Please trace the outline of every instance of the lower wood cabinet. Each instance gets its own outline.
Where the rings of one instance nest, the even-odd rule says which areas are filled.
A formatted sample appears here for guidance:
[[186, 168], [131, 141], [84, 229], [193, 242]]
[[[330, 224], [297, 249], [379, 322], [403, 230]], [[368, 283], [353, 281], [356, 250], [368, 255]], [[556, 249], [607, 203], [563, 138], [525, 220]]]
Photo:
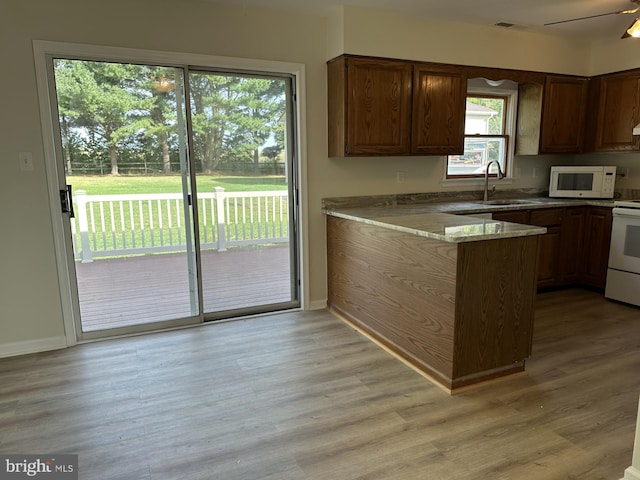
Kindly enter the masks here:
[[556, 286], [561, 284], [559, 261], [561, 257], [561, 238], [563, 209], [559, 208], [551, 208], [553, 209], [501, 211], [493, 213], [493, 219], [515, 223], [543, 226], [547, 228], [547, 233], [539, 237], [538, 260], [538, 271], [537, 284], [538, 288], [542, 288]]
[[565, 208], [563, 218], [560, 251], [560, 278], [562, 283], [576, 283], [580, 281], [581, 269], [583, 262], [586, 258], [584, 254], [585, 226], [585, 210], [589, 210], [582, 207], [575, 208]]
[[605, 289], [609, 253], [612, 222], [612, 209], [604, 207], [591, 207], [586, 209], [585, 220], [585, 233], [580, 275], [581, 283], [600, 289]]
[[530, 224], [547, 228], [547, 233], [540, 238], [539, 246], [538, 269], [538, 288], [551, 287], [560, 285], [563, 281], [562, 276], [562, 271], [560, 263], [562, 256], [561, 248], [562, 242], [564, 209], [560, 208], [549, 208], [551, 209], [530, 210]]
[[551, 287], [561, 285], [560, 270], [558, 262], [560, 258], [561, 232], [561, 227], [556, 226], [554, 227], [547, 227], [547, 233], [540, 238], [539, 246], [538, 269], [538, 288]]
[[571, 207], [569, 208], [557, 208], [503, 211], [493, 212], [493, 219], [503, 221], [547, 227], [547, 233], [539, 238], [538, 265], [538, 288], [543, 288], [581, 284], [600, 289], [605, 289], [612, 219], [611, 209], [606, 207]]
[[331, 310], [449, 392], [499, 377], [524, 371], [526, 357], [531, 355], [536, 287], [536, 258], [538, 235], [453, 243], [337, 217], [327, 216], [328, 305]]

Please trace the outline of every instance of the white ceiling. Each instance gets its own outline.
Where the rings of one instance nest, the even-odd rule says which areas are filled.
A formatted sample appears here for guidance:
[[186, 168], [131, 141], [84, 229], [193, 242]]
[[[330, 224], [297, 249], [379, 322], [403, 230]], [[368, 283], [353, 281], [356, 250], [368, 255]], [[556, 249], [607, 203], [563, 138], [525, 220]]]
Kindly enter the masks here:
[[[544, 26], [545, 23], [636, 8], [638, 5], [628, 0], [210, 0], [217, 3], [233, 4], [243, 6], [256, 6], [325, 15], [337, 6], [343, 5], [365, 7], [380, 9], [413, 15], [420, 15], [434, 19], [452, 20], [460, 22], [492, 26], [499, 22], [515, 23], [514, 29], [557, 35], [570, 36], [579, 35], [585, 38], [620, 38], [626, 29], [640, 13], [620, 15], [612, 15], [551, 26]], [[640, 43], [640, 40], [626, 39], [625, 41], [636, 41]]]

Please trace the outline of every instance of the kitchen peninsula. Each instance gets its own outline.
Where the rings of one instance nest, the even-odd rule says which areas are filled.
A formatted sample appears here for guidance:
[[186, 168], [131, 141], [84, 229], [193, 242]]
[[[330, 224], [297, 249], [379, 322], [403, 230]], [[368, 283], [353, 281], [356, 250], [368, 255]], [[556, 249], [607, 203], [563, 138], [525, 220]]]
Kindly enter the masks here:
[[431, 204], [420, 204], [366, 208], [341, 208], [326, 202], [328, 266], [328, 303], [331, 310], [449, 392], [491, 379], [524, 371], [524, 361], [531, 354], [539, 235], [546, 233], [546, 228], [441, 212]]

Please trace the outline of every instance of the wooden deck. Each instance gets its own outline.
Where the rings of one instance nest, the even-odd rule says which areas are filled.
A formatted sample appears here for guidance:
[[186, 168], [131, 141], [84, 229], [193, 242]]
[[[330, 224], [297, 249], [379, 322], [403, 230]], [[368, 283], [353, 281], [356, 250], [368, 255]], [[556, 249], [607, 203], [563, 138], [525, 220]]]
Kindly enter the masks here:
[[[131, 326], [192, 316], [186, 258], [186, 254], [163, 254], [134, 257], [97, 260], [91, 263], [76, 263], [82, 326], [84, 332]], [[289, 245], [234, 248], [224, 252], [210, 251], [202, 252], [204, 313], [223, 311], [291, 301]]]

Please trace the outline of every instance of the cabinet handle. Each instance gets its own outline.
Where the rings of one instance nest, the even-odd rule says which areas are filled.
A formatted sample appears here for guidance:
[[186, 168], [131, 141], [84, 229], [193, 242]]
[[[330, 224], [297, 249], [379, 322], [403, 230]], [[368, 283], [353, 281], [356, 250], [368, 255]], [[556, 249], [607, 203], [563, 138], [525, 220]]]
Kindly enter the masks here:
[[72, 185], [66, 185], [65, 189], [59, 191], [61, 204], [61, 209], [63, 213], [68, 213], [70, 218], [74, 218], [74, 211], [72, 197]]

